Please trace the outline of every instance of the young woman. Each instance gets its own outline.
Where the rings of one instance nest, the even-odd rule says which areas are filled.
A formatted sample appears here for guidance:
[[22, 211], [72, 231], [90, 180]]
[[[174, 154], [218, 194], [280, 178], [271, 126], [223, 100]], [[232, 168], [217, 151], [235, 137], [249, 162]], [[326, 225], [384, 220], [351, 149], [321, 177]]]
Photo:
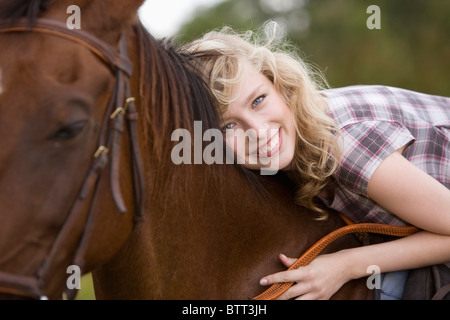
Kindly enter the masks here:
[[[367, 267], [377, 265], [383, 274], [381, 299], [402, 299], [404, 285], [409, 269], [450, 261], [450, 98], [430, 95], [386, 86], [354, 86], [327, 90], [319, 86], [323, 79], [303, 62], [289, 45], [278, 40], [276, 23], [268, 23], [265, 27], [265, 37], [260, 40], [250, 32], [240, 35], [228, 28], [208, 33], [199, 39], [183, 46], [180, 50], [194, 55], [217, 101], [217, 106], [221, 114], [224, 138], [247, 168], [258, 170], [267, 165], [267, 158], [275, 159], [279, 170], [285, 170], [298, 184], [296, 199], [298, 203], [315, 211], [325, 220], [327, 214], [317, 206], [317, 199], [327, 206], [340, 212], [355, 222], [376, 222], [396, 225], [411, 224], [423, 230], [408, 237], [388, 242], [321, 255], [306, 267], [265, 276], [261, 280], [261, 286], [279, 282], [296, 282], [281, 299], [328, 299], [348, 280], [368, 276]], [[280, 261], [288, 268], [295, 260], [280, 254]], [[239, 143], [246, 143], [255, 135], [256, 143], [245, 148], [238, 148]]]

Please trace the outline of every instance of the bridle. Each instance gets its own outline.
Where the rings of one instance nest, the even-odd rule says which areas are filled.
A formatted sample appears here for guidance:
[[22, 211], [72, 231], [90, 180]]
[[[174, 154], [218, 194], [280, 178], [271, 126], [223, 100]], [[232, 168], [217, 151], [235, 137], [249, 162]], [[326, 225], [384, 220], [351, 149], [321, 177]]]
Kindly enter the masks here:
[[[82, 270], [85, 264], [84, 257], [89, 245], [93, 228], [89, 227], [94, 218], [95, 214], [93, 209], [98, 192], [100, 179], [108, 161], [110, 162], [109, 178], [112, 197], [118, 210], [123, 213], [127, 211], [120, 187], [119, 173], [120, 167], [120, 154], [122, 135], [125, 130], [125, 120], [130, 142], [131, 164], [133, 175], [135, 210], [135, 219], [140, 220], [144, 213], [144, 184], [143, 167], [139, 145], [137, 126], [138, 115], [136, 110], [135, 99], [130, 96], [130, 80], [133, 66], [128, 58], [126, 41], [122, 35], [119, 51], [91, 34], [80, 30], [69, 30], [64, 23], [46, 19], [38, 19], [31, 27], [28, 21], [22, 20], [12, 23], [0, 21], [0, 33], [30, 32], [41, 33], [51, 35], [77, 43], [87, 48], [115, 73], [115, 86], [103, 118], [98, 139], [98, 148], [93, 156], [91, 164], [75, 201], [48, 255], [35, 276], [18, 275], [0, 271], [0, 293], [35, 299], [47, 299], [45, 292], [48, 283], [54, 273], [60, 273], [64, 263], [71, 261]], [[65, 288], [69, 299], [73, 299], [77, 291], [71, 291]], [[86, 204], [90, 200], [88, 211]], [[78, 233], [74, 236], [75, 229]], [[71, 250], [66, 248], [76, 248]]]

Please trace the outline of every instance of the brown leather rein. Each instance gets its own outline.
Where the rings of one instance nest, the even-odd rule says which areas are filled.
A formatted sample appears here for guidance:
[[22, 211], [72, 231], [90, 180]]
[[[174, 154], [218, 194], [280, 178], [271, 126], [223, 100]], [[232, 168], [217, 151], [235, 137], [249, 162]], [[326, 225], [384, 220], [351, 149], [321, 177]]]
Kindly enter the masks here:
[[[288, 270], [296, 269], [307, 265], [311, 262], [331, 243], [344, 235], [356, 233], [373, 233], [399, 237], [405, 237], [419, 231], [419, 229], [413, 226], [395, 226], [376, 223], [359, 223], [355, 224], [350, 224], [333, 231], [322, 238], [317, 242], [301, 256], [296, 261]], [[278, 298], [290, 288], [295, 282], [287, 282], [285, 283], [276, 283], [272, 285], [262, 293], [253, 298], [255, 300], [274, 300]]]
[[[21, 20], [12, 24], [0, 20], [0, 33], [34, 32], [51, 35], [77, 43], [87, 48], [112, 70], [115, 75], [115, 87], [107, 107], [98, 138], [98, 148], [93, 156], [91, 164], [77, 197], [48, 255], [35, 276], [17, 275], [0, 271], [0, 293], [4, 293], [34, 299], [47, 299], [45, 290], [54, 273], [69, 267], [61, 265], [66, 261], [72, 261], [84, 271], [84, 257], [89, 245], [93, 228], [89, 227], [94, 215], [93, 210], [96, 196], [98, 192], [99, 181], [106, 165], [110, 160], [110, 181], [111, 193], [118, 210], [123, 213], [127, 211], [120, 187], [119, 174], [121, 140], [126, 120], [130, 142], [131, 163], [133, 174], [135, 209], [135, 219], [142, 219], [144, 212], [144, 193], [143, 168], [139, 144], [137, 126], [138, 115], [136, 110], [135, 99], [130, 96], [131, 91], [129, 82], [133, 67], [127, 55], [127, 45], [124, 37], [122, 37], [119, 50], [115, 49], [108, 44], [88, 33], [80, 30], [69, 30], [65, 24], [56, 21], [44, 19], [37, 19], [33, 26], [29, 26], [29, 21]], [[68, 298], [73, 299], [77, 293], [66, 288]], [[67, 252], [68, 247], [78, 248], [73, 252]], [[87, 211], [85, 203], [91, 201]], [[79, 234], [73, 234], [76, 229]]]

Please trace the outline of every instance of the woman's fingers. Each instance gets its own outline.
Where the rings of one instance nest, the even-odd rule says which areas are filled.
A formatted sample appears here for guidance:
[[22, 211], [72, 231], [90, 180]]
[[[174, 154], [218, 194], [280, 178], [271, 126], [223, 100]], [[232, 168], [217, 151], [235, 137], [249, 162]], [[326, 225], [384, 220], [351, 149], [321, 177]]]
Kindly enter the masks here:
[[265, 286], [265, 285], [269, 285], [274, 283], [293, 282], [297, 282], [301, 280], [301, 271], [299, 270], [289, 270], [291, 271], [286, 271], [280, 272], [266, 276], [260, 280], [260, 285]]
[[288, 268], [292, 266], [296, 261], [298, 259], [290, 258], [288, 257], [283, 254], [280, 254], [279, 257], [280, 260], [283, 264], [285, 266]]
[[[279, 299], [329, 299], [348, 279], [343, 276], [343, 269], [341, 268], [338, 260], [332, 260], [342, 257], [338, 254], [325, 254], [318, 257], [308, 265], [299, 268], [276, 273], [264, 277], [260, 280], [260, 284], [264, 286], [276, 283], [294, 283], [288, 290], [279, 297]], [[279, 259], [286, 267], [290, 267], [296, 260], [280, 254]]]
[[300, 282], [294, 285], [285, 292], [279, 297], [278, 296], [277, 300], [283, 300], [298, 299], [309, 292], [309, 289], [308, 289], [306, 284]]
[[[278, 282], [293, 282], [297, 281], [296, 276], [291, 274], [290, 271], [283, 271], [285, 272], [281, 272], [267, 276], [263, 278], [260, 280], [260, 284], [264, 286]], [[287, 257], [283, 254], [279, 254], [279, 258], [283, 265], [284, 265], [288, 268], [293, 264], [295, 263], [296, 259]]]

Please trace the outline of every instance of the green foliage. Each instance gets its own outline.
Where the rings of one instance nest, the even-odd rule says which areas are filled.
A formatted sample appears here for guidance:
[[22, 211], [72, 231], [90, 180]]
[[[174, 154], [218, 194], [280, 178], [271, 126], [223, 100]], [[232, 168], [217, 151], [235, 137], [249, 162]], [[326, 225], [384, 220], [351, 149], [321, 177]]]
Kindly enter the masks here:
[[96, 300], [95, 293], [92, 281], [92, 276], [89, 272], [88, 274], [82, 276], [81, 281], [81, 288], [78, 293], [76, 297], [76, 300]]
[[[175, 39], [177, 43], [190, 41], [213, 29], [217, 29], [227, 25], [241, 31], [258, 29], [264, 22], [270, 19], [282, 22], [286, 26], [289, 39], [300, 48], [307, 60], [318, 66], [324, 73], [331, 87], [337, 87], [355, 84], [385, 84], [433, 94], [450, 96], [450, 40], [450, 0], [226, 0], [212, 8], [199, 10], [194, 18], [182, 27]], [[381, 10], [381, 29], [370, 30], [365, 23], [370, 16], [366, 11], [370, 5], [378, 5]]]

